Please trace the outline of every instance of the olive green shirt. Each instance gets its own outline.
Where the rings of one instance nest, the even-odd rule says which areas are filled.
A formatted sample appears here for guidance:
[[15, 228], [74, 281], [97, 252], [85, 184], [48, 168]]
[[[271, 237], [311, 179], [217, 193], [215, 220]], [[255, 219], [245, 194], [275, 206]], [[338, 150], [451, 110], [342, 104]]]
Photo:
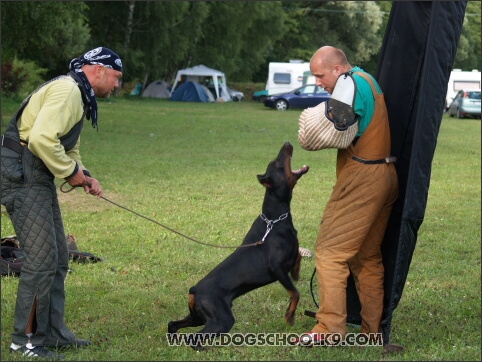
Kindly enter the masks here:
[[84, 112], [80, 89], [71, 77], [66, 76], [46, 84], [32, 95], [18, 122], [20, 140], [28, 143], [28, 149], [36, 156], [42, 160], [56, 178], [65, 178], [71, 176], [75, 169], [76, 162], [83, 170], [79, 152], [80, 138], [71, 150], [66, 151], [60, 142], [60, 138], [69, 132], [75, 124], [81, 120]]

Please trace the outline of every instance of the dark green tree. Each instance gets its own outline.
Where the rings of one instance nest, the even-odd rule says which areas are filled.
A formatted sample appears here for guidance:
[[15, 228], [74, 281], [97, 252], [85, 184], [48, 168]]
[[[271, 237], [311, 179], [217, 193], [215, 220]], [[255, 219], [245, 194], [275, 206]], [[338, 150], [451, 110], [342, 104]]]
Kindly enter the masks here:
[[207, 2], [171, 1], [153, 1], [147, 2], [141, 1], [119, 2], [114, 1], [104, 2], [88, 2], [89, 10], [89, 21], [91, 28], [91, 44], [105, 44], [118, 52], [122, 58], [125, 66], [124, 79], [128, 80], [146, 78], [152, 79], [171, 77], [180, 64], [188, 58], [197, 42], [197, 38], [203, 35], [201, 24], [207, 14]]
[[482, 66], [481, 61], [481, 3], [478, 1], [469, 1], [466, 8], [466, 13], [455, 59], [454, 68], [457, 68], [468, 71], [474, 69], [481, 70]]
[[15, 57], [19, 59], [34, 61], [39, 67], [48, 69], [46, 76], [51, 77], [67, 72], [70, 60], [85, 51], [86, 44], [89, 37], [89, 28], [84, 14], [85, 6], [83, 2], [69, 2], [31, 1], [27, 2], [21, 1], [1, 1], [1, 41], [2, 63], [9, 62]]
[[195, 65], [200, 63], [216, 69], [220, 69], [225, 72], [228, 78], [239, 81], [250, 81], [257, 70], [265, 64], [266, 55], [272, 50], [277, 39], [283, 36], [285, 30], [283, 26], [287, 15], [282, 9], [280, 2], [261, 2], [257, 1], [227, 2], [209, 2], [209, 14], [202, 25], [202, 34], [193, 50], [191, 64], [186, 65]]
[[[318, 47], [328, 44], [342, 48], [353, 65], [357, 65], [374, 74], [392, 2], [387, 1], [131, 1], [2, 1], [0, 5], [2, 65], [9, 62], [15, 57], [24, 61], [34, 61], [39, 67], [47, 69], [46, 78], [67, 72], [68, 61], [88, 49], [102, 45], [113, 49], [123, 58], [125, 68], [124, 81], [150, 81], [161, 78], [172, 82], [177, 69], [202, 64], [224, 71], [230, 81], [265, 81], [269, 62], [296, 59], [307, 61]], [[466, 70], [481, 68], [480, 50], [480, 2], [469, 1], [463, 30], [454, 66]]]
[[237, 1], [233, 2], [229, 1], [156, 1], [152, 2], [133, 1], [129, 2], [88, 2], [89, 10], [89, 20], [92, 35], [91, 44], [109, 44], [120, 52], [126, 67], [124, 79], [147, 77], [151, 80], [159, 78], [171, 80], [177, 69], [201, 64], [224, 71], [228, 77], [239, 80], [251, 80], [253, 73], [264, 64], [266, 55], [273, 47], [274, 43], [283, 33], [283, 24], [286, 17], [280, 2]]
[[383, 23], [383, 14], [377, 4], [373, 1], [329, 1], [323, 2], [307, 3], [306, 14], [306, 20], [310, 23], [311, 31], [309, 41], [312, 45], [311, 48], [305, 48], [309, 57], [318, 48], [324, 45], [331, 45], [340, 48], [344, 51], [352, 65], [361, 64], [368, 61], [372, 55], [377, 53], [381, 47], [382, 41], [379, 31]]

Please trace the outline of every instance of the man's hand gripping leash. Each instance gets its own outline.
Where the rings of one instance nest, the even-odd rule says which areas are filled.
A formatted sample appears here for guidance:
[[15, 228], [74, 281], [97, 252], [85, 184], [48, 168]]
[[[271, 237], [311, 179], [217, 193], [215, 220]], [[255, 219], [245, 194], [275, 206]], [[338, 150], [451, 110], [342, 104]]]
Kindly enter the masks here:
[[[85, 175], [83, 171], [79, 168], [77, 172], [66, 180], [61, 187], [61, 192], [68, 192], [72, 191], [76, 187], [81, 187], [84, 189], [85, 193], [93, 195], [98, 198], [102, 198], [102, 190], [98, 181], [88, 175]], [[67, 191], [62, 190], [62, 186], [68, 183], [72, 188]]]

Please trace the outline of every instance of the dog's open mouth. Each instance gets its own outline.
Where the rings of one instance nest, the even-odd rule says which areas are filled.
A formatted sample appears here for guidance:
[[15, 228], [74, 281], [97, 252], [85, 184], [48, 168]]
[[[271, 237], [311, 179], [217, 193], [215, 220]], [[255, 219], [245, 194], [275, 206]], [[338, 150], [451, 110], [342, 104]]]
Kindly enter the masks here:
[[289, 142], [285, 142], [285, 143], [281, 149], [276, 160], [278, 162], [283, 162], [284, 164], [285, 172], [289, 172], [290, 169], [292, 174], [292, 175], [296, 176], [296, 179], [298, 179], [303, 175], [308, 172], [310, 166], [304, 165], [300, 168], [298, 170], [291, 170], [291, 169], [291, 164], [293, 152], [293, 147]]
[[300, 169], [296, 170], [292, 170], [292, 173], [300, 177], [309, 171], [309, 166], [305, 165], [303, 165]]

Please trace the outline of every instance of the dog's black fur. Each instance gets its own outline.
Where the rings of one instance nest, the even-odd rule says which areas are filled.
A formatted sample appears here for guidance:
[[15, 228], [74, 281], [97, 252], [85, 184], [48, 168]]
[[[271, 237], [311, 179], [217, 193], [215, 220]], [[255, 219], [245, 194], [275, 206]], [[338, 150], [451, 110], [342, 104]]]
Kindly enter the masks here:
[[[189, 314], [186, 318], [168, 323], [168, 333], [175, 333], [181, 328], [205, 325], [197, 334], [197, 343], [191, 346], [197, 350], [201, 349], [203, 339], [231, 331], [235, 321], [231, 309], [233, 300], [238, 297], [255, 289], [269, 284], [278, 280], [289, 292], [290, 302], [284, 317], [291, 326], [294, 322], [294, 316], [299, 298], [299, 294], [289, 275], [295, 280], [298, 280], [301, 258], [296, 230], [293, 225], [290, 209], [290, 204], [293, 189], [300, 177], [308, 171], [309, 167], [305, 166], [295, 172], [291, 170], [292, 145], [287, 141], [281, 149], [276, 159], [270, 162], [264, 175], [258, 175], [258, 181], [266, 187], [261, 215], [256, 219], [239, 247], [194, 286], [189, 289]], [[269, 221], [274, 222], [272, 230], [267, 233]], [[262, 214], [268, 221], [263, 220]]]

